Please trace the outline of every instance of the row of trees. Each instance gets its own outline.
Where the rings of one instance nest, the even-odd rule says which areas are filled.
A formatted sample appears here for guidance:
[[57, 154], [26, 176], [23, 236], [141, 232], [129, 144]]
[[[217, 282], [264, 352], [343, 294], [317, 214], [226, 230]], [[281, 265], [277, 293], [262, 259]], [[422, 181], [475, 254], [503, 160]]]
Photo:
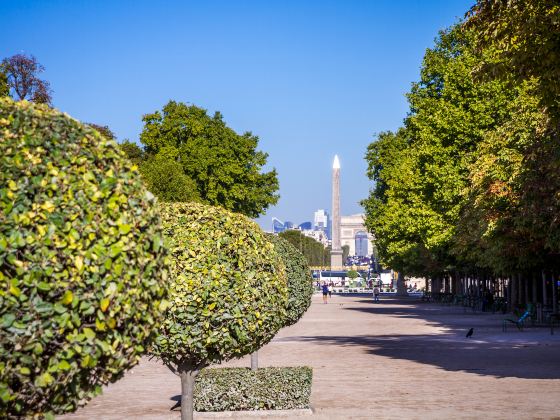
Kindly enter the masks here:
[[440, 278], [444, 276], [480, 278], [523, 276], [527, 278], [542, 270], [548, 273], [560, 270], [560, 141], [560, 112], [558, 75], [560, 71], [558, 4], [554, 1], [530, 0], [502, 2], [480, 0], [469, 13], [466, 20], [440, 33], [435, 45], [424, 56], [420, 78], [408, 94], [410, 111], [399, 131], [381, 133], [367, 149], [368, 175], [376, 184], [363, 204], [366, 210], [366, 224], [375, 236], [379, 255], [383, 263], [407, 274]]
[[300, 230], [287, 230], [278, 234], [279, 236], [288, 241], [306, 257], [307, 261], [310, 266], [328, 266], [330, 263], [330, 247], [325, 248], [323, 244], [312, 238], [305, 236]]

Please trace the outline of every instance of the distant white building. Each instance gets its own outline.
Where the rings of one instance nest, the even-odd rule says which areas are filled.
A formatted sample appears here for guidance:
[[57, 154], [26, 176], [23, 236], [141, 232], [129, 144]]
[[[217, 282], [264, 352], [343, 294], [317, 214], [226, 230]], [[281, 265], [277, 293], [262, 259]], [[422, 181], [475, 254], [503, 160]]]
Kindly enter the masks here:
[[367, 256], [373, 254], [373, 235], [367, 232], [364, 221], [366, 215], [362, 214], [356, 214], [348, 216], [341, 216], [340, 229], [341, 246], [349, 245], [349, 256]]
[[327, 247], [329, 244], [329, 240], [325, 232], [321, 230], [302, 230], [302, 234], [308, 237], [310, 237], [323, 244], [324, 247]]

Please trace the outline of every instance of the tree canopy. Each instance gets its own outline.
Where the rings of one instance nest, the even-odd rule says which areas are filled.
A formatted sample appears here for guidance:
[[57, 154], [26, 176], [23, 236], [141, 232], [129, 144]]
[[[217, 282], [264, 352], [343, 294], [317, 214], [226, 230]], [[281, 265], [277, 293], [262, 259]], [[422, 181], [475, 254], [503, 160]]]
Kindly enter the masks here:
[[143, 116], [144, 127], [139, 140], [144, 146], [145, 159], [158, 159], [159, 163], [165, 160], [176, 163], [175, 168], [181, 168], [184, 176], [185, 188], [190, 187], [189, 178], [196, 187], [196, 195], [202, 202], [212, 205], [217, 205], [232, 211], [244, 214], [250, 217], [257, 217], [278, 200], [278, 181], [276, 171], [261, 172], [267, 161], [267, 154], [257, 150], [258, 138], [249, 132], [240, 135], [226, 125], [220, 113], [216, 112], [212, 118], [205, 110], [194, 105], [188, 105], [180, 102], [170, 101], [162, 110]]
[[402, 128], [395, 132], [380, 133], [367, 150], [368, 176], [376, 183], [368, 199], [363, 201], [366, 212], [366, 224], [375, 236], [380, 258], [384, 264], [406, 273], [431, 276], [458, 270], [484, 270], [494, 273], [505, 273], [550, 267], [559, 251], [559, 224], [554, 216], [559, 210], [560, 174], [560, 149], [550, 122], [551, 118], [543, 104], [549, 101], [539, 94], [539, 81], [533, 76], [524, 79], [506, 75], [480, 74], [490, 69], [484, 65], [498, 57], [494, 44], [481, 41], [481, 30], [472, 29], [482, 21], [456, 25], [441, 33], [434, 47], [426, 51], [418, 83], [414, 84], [408, 96], [410, 111]]
[[39, 74], [46, 70], [37, 60], [33, 55], [29, 56], [21, 54], [17, 54], [3, 59], [0, 65], [1, 72], [5, 74], [7, 81], [8, 88], [12, 98], [18, 100], [28, 100], [38, 103], [51, 104], [51, 91], [49, 82], [39, 78]]

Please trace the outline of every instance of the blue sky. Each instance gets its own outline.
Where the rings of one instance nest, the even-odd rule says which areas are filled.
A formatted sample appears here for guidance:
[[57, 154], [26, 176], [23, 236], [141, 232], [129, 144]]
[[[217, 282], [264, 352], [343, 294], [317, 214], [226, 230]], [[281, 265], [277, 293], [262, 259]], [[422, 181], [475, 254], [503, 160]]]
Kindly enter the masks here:
[[439, 30], [451, 25], [464, 15], [475, 0], [265, 1], [108, 1], [0, 0], [0, 58], [22, 52], [35, 55], [46, 68], [44, 76], [52, 85], [54, 106], [80, 120], [109, 126], [119, 138], [137, 141], [142, 128], [141, 115], [160, 109], [169, 99], [193, 103], [212, 112], [219, 110], [230, 127], [239, 132], [251, 131], [260, 137], [260, 149], [269, 153], [269, 168], [275, 167], [279, 174], [281, 199], [258, 223], [269, 229], [271, 216], [299, 223], [311, 219], [317, 208], [330, 209], [330, 176], [333, 156], [339, 154], [341, 162], [341, 209], [343, 214], [363, 212], [358, 202], [367, 196], [371, 183], [366, 176], [365, 150], [376, 132], [397, 129], [408, 111], [405, 94], [417, 78], [425, 49], [431, 46]]

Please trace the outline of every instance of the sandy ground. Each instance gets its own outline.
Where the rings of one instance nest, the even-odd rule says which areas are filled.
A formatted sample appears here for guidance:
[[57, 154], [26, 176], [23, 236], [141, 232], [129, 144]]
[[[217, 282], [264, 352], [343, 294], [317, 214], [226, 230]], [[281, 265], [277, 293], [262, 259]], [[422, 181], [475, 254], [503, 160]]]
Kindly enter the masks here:
[[[317, 294], [309, 310], [298, 324], [281, 331], [273, 341], [259, 351], [259, 366], [287, 366], [308, 365], [314, 368], [312, 395], [313, 415], [299, 418], [328, 419], [405, 419], [496, 418], [504, 419], [525, 418], [560, 418], [560, 330], [553, 335], [545, 328], [529, 328], [522, 332], [512, 329], [505, 333], [501, 329], [502, 315], [465, 312], [462, 308], [420, 302], [417, 297], [398, 299], [384, 296], [378, 305], [368, 296], [333, 296], [325, 306]], [[72, 415], [62, 416], [64, 420], [81, 419], [175, 419], [181, 417], [177, 411], [170, 411], [180, 391], [180, 381], [162, 364], [146, 359], [118, 382], [107, 387], [103, 394]], [[250, 366], [249, 357], [224, 364], [224, 366]], [[472, 339], [464, 338], [470, 327], [475, 329]]]

